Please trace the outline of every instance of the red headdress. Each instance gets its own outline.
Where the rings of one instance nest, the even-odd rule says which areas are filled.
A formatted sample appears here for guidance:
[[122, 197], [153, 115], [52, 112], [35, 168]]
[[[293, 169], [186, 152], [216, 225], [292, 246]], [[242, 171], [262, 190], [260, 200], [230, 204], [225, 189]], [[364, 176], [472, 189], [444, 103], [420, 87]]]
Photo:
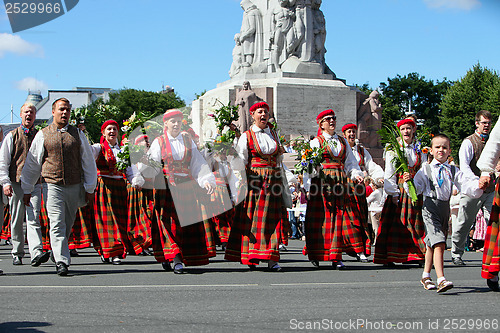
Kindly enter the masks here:
[[352, 123], [350, 123], [345, 125], [344, 125], [341, 130], [343, 132], [347, 131], [349, 129], [357, 129], [357, 125]]
[[412, 125], [410, 126], [416, 127], [416, 124], [413, 119], [409, 118], [408, 118], [400, 120], [397, 124], [398, 129], [399, 128], [404, 125], [407, 124]]
[[266, 108], [269, 112], [269, 105], [265, 102], [259, 102], [252, 105], [249, 110], [251, 112], [253, 112], [259, 108]]
[[183, 113], [180, 110], [176, 109], [168, 109], [163, 116], [163, 122], [165, 122], [169, 119], [173, 117], [174, 117], [178, 116], [183, 117]]

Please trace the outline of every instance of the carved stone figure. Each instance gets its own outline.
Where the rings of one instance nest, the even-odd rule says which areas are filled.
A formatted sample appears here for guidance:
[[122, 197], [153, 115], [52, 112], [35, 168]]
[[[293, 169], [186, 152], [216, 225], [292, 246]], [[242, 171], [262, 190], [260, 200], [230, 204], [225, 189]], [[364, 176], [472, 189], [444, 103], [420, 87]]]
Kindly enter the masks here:
[[272, 46], [271, 57], [271, 64], [273, 67], [270, 71], [280, 71], [281, 64], [288, 59], [289, 56], [292, 55], [297, 45], [297, 40], [294, 27], [295, 17], [295, 12], [291, 7], [290, 0], [279, 0], [280, 6], [274, 8], [271, 18], [271, 33], [270, 42]]
[[297, 47], [296, 54], [300, 60], [308, 62], [313, 60], [314, 54], [314, 34], [313, 21], [314, 21], [312, 9], [312, 0], [295, 0], [295, 14], [296, 18], [295, 23], [295, 31], [297, 35]]
[[239, 118], [237, 126], [241, 133], [249, 129], [253, 122], [249, 110], [251, 106], [257, 102], [262, 101], [262, 99], [256, 95], [254, 91], [251, 90], [251, 86], [249, 81], [243, 81], [243, 89], [237, 93], [236, 98], [235, 105], [239, 106], [238, 110]]
[[233, 60], [229, 73], [230, 77], [233, 77], [237, 75], [241, 70], [243, 60], [243, 56], [241, 44], [240, 39], [240, 33], [236, 34], [234, 38], [235, 42], [235, 46], [232, 53]]
[[261, 14], [258, 8], [249, 0], [242, 0], [240, 4], [244, 11], [242, 24], [239, 39], [241, 43], [243, 51], [243, 57], [242, 66], [247, 67], [251, 66], [254, 63], [262, 62], [263, 58], [263, 27]]
[[358, 111], [358, 137], [365, 147], [381, 147], [380, 138], [379, 134], [377, 132], [381, 127], [381, 112], [383, 109], [379, 100], [378, 101], [379, 92], [375, 90], [370, 93], [368, 98], [364, 101]]
[[325, 66], [325, 61], [324, 59], [326, 51], [325, 47], [326, 35], [326, 23], [325, 18], [323, 12], [319, 9], [323, 0], [314, 0], [313, 7], [313, 19], [314, 47], [314, 61], [315, 61]]

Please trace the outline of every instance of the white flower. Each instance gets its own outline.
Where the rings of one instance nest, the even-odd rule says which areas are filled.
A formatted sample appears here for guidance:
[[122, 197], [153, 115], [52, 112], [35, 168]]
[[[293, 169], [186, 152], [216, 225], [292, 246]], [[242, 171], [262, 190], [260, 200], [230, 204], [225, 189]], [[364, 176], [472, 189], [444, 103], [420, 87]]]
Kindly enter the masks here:
[[75, 121], [74, 119], [70, 121], [70, 125], [74, 125], [72, 126], [76, 125], [76, 119]]
[[121, 128], [122, 133], [123, 132], [127, 132], [130, 128], [129, 126], [124, 126], [122, 127]]

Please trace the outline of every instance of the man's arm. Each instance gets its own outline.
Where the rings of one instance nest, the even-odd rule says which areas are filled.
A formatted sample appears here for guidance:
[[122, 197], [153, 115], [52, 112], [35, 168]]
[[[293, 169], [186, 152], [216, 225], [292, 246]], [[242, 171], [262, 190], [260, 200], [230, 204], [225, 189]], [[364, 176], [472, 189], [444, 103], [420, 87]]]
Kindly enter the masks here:
[[81, 147], [80, 151], [82, 167], [83, 175], [83, 184], [85, 191], [89, 194], [93, 194], [95, 190], [97, 182], [97, 170], [93, 152], [88, 142], [86, 137], [81, 130], [79, 132]]
[[21, 177], [21, 185], [23, 192], [27, 195], [31, 194], [34, 190], [34, 186], [40, 177], [44, 153], [44, 139], [43, 132], [39, 131], [36, 135], [31, 145], [27, 155], [25, 163], [22, 170]]
[[0, 151], [0, 185], [3, 185], [3, 190], [6, 196], [12, 196], [12, 189], [10, 177], [9, 173], [9, 169], [11, 161], [11, 157], [13, 144], [13, 141], [11, 133], [8, 133], [4, 139], [1, 146]]

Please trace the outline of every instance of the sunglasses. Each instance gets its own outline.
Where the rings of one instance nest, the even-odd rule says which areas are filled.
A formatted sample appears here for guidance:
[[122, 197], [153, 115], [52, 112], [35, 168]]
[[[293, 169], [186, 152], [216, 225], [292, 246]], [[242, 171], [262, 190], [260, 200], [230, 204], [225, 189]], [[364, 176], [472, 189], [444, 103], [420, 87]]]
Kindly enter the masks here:
[[329, 122], [333, 120], [334, 121], [336, 121], [336, 117], [334, 116], [327, 116], [329, 117], [325, 117], [322, 119], [322, 123], [323, 121], [327, 121]]

